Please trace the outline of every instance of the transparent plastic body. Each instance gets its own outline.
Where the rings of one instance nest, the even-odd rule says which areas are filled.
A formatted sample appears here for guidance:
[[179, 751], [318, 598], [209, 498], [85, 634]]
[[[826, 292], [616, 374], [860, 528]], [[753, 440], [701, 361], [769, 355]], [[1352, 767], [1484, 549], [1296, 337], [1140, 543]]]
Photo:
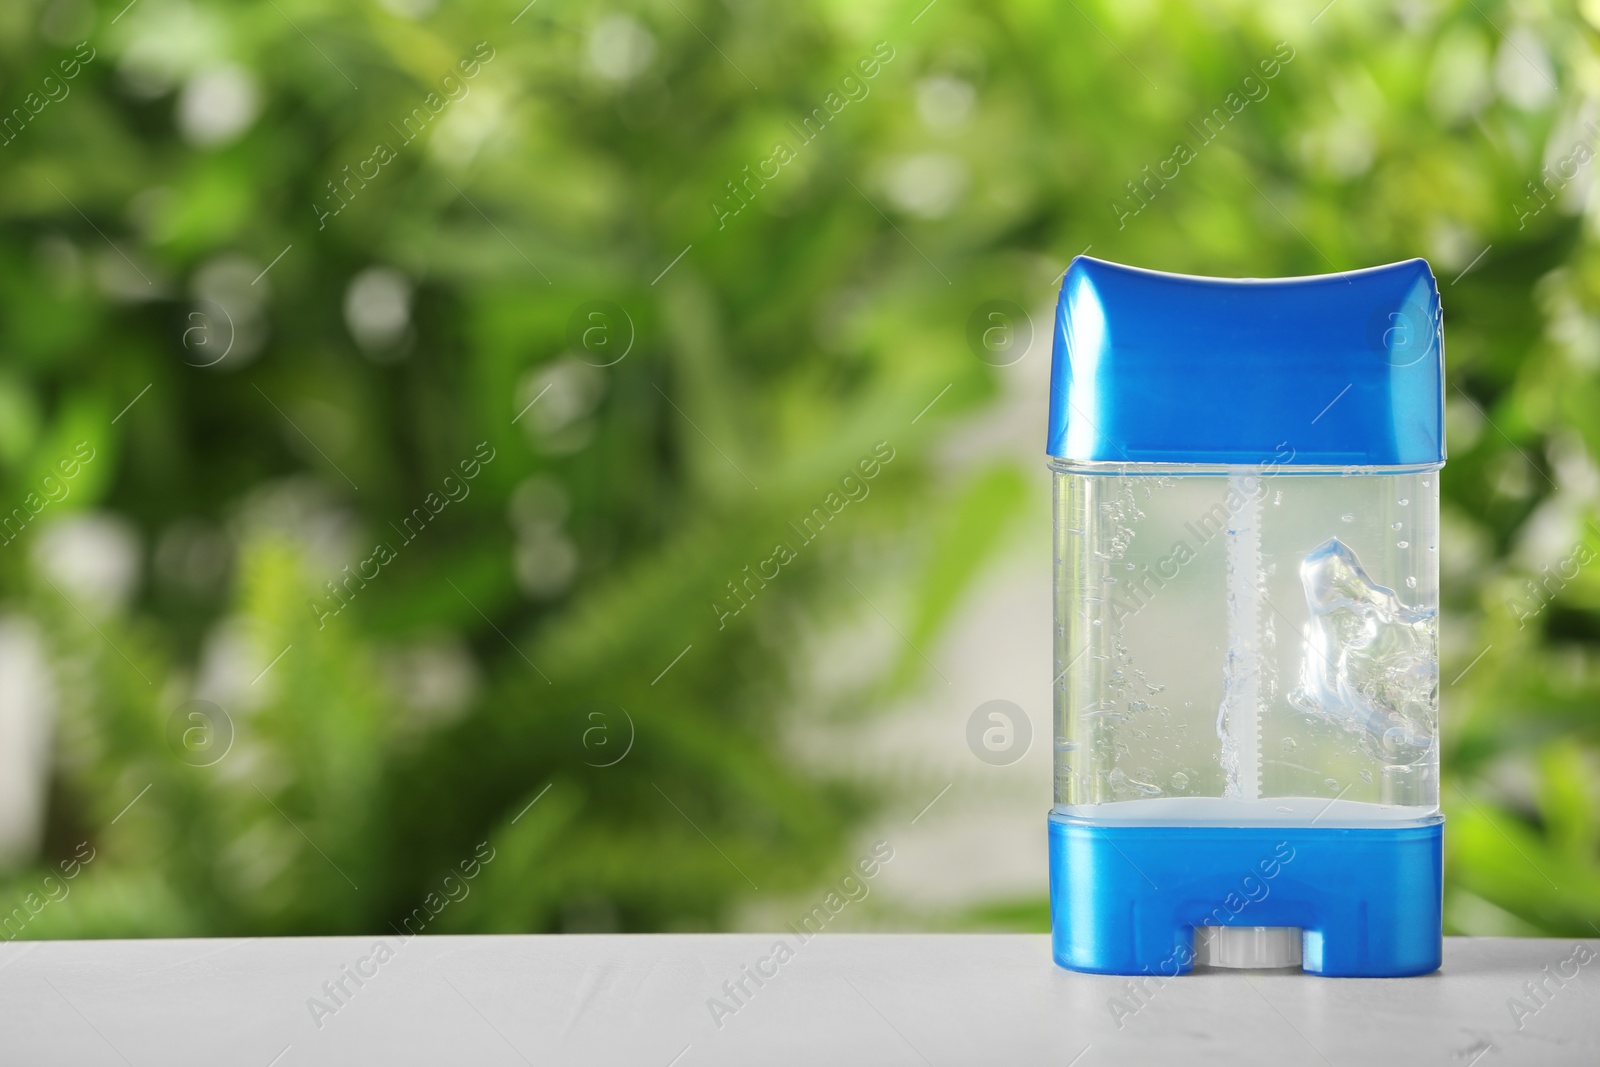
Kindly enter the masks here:
[[1055, 654], [1056, 810], [1076, 817], [1161, 824], [1358, 826], [1424, 820], [1438, 810], [1438, 468], [1201, 467], [1052, 461], [1055, 486]]

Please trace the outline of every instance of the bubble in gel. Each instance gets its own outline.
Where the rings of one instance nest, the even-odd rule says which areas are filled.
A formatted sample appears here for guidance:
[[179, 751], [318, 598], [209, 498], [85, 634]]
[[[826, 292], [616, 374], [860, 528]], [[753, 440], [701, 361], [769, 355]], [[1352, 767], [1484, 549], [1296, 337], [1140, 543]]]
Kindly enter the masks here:
[[1142, 796], [1158, 796], [1163, 792], [1160, 787], [1128, 776], [1121, 768], [1114, 768], [1109, 774], [1107, 780], [1115, 798], [1120, 799], [1131, 799]]
[[1401, 549], [1405, 549], [1409, 547], [1409, 541], [1405, 540], [1401, 540], [1396, 542], [1396, 547]]
[[1354, 733], [1364, 751], [1385, 763], [1410, 766], [1433, 752], [1438, 683], [1436, 611], [1406, 607], [1390, 589], [1374, 584], [1351, 549], [1335, 537], [1308, 554], [1301, 566], [1301, 579], [1310, 615], [1305, 631], [1300, 687], [1294, 695], [1294, 703]]
[[1409, 502], [1409, 498], [1399, 498], [1398, 502], [1400, 506], [1408, 506]]
[[1339, 783], [1334, 778], [1327, 778], [1324, 782], [1325, 786], [1330, 789], [1337, 790], [1339, 789]]
[[1354, 522], [1354, 517], [1353, 513], [1347, 513], [1341, 516], [1341, 522], [1350, 523]]
[[1283, 737], [1280, 743], [1282, 750], [1287, 753], [1293, 751], [1296, 747], [1296, 743], [1294, 739], [1290, 737]]
[[1181, 790], [1187, 788], [1189, 781], [1188, 775], [1181, 771], [1173, 774], [1171, 778], [1171, 784], [1174, 789]]
[[1408, 576], [1406, 579], [1406, 584], [1408, 588], [1413, 589], [1417, 588], [1417, 579], [1413, 576]]
[[1401, 530], [1403, 527], [1403, 522], [1397, 521], [1391, 524], [1391, 529], [1397, 531]]

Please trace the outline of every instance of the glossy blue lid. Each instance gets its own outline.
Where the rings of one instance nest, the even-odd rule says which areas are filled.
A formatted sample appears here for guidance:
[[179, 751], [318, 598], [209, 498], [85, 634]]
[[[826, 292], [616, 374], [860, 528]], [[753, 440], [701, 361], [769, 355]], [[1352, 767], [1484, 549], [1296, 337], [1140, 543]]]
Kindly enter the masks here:
[[1070, 461], [1126, 463], [1349, 465], [1422, 465], [1443, 463], [1443, 348], [1440, 298], [1430, 267], [1422, 258], [1341, 274], [1285, 279], [1217, 279], [1149, 271], [1080, 256], [1066, 270], [1059, 298], [1052, 364], [1048, 454]]

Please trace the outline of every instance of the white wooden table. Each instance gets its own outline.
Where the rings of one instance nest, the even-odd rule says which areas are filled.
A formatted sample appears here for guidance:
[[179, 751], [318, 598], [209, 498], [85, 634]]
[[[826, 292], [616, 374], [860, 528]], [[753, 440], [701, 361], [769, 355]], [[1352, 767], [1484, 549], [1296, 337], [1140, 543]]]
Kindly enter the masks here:
[[1067, 973], [1050, 962], [1047, 937], [1030, 935], [824, 935], [803, 943], [788, 933], [784, 960], [773, 955], [777, 935], [534, 936], [45, 942], [0, 944], [0, 1064], [287, 1067], [309, 1064], [640, 1065], [644, 1067], [794, 1064], [932, 1065], [1036, 1063], [1093, 1067], [1103, 1064], [1443, 1065], [1600, 1064], [1600, 941], [1451, 939], [1439, 975], [1403, 980], [1326, 980], [1300, 974], [1211, 972], [1158, 984]]

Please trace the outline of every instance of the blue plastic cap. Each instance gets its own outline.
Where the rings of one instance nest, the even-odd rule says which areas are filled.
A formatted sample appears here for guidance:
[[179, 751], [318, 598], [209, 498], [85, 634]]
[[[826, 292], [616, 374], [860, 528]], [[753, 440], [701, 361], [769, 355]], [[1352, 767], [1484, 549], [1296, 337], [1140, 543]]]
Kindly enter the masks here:
[[1058, 305], [1052, 369], [1048, 454], [1068, 461], [1125, 463], [1351, 465], [1430, 465], [1444, 462], [1442, 307], [1432, 272], [1423, 258], [1341, 274], [1286, 279], [1217, 279], [1149, 271], [1080, 256], [1066, 270]]

